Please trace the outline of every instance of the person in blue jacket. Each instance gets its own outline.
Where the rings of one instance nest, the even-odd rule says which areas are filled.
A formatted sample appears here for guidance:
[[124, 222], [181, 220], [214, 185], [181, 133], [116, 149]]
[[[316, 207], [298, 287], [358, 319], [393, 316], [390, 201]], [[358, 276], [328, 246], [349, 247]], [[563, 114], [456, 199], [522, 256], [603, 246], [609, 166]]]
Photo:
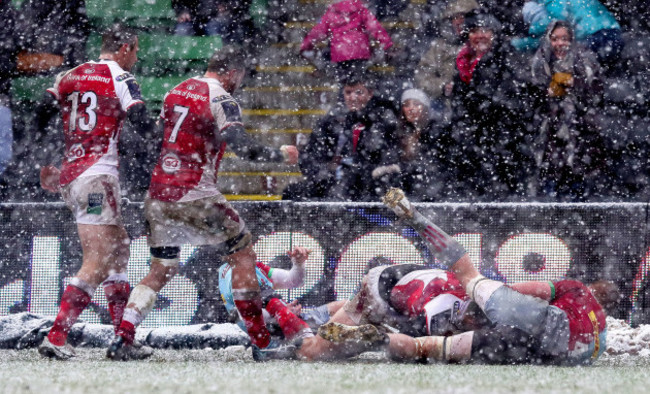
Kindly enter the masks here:
[[573, 26], [576, 40], [590, 49], [597, 54], [600, 64], [607, 69], [611, 68], [617, 63], [624, 46], [624, 42], [622, 38], [621, 28], [614, 16], [606, 7], [597, 0], [538, 0], [526, 2], [522, 11], [525, 22], [530, 25], [529, 30], [529, 37], [513, 39], [512, 44], [519, 50], [529, 50], [537, 48], [540, 39], [544, 34], [549, 23], [553, 20], [563, 20], [568, 22]]

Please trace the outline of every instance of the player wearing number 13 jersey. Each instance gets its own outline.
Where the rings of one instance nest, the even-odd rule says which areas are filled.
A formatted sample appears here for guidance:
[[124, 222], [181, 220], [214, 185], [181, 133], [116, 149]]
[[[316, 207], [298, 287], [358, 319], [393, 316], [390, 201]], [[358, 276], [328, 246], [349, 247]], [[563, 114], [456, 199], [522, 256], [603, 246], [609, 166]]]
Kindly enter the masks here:
[[[128, 72], [137, 60], [138, 38], [133, 31], [118, 25], [103, 33], [100, 60], [87, 62], [57, 76], [55, 84], [47, 91], [51, 94], [49, 107], [58, 109], [62, 117], [65, 142], [65, 153], [60, 170], [52, 165], [43, 166], [41, 170], [41, 184], [44, 189], [55, 192], [60, 190], [67, 205], [75, 216], [83, 253], [82, 267], [62, 294], [60, 309], [53, 326], [39, 350], [43, 356], [64, 359], [72, 357], [75, 353], [67, 342], [68, 333], [80, 314], [90, 302], [96, 289], [102, 281], [114, 327], [118, 329], [130, 290], [126, 270], [129, 253], [129, 239], [122, 222], [119, 205], [120, 193], [118, 178], [118, 143], [123, 122], [127, 117], [139, 133], [148, 133], [152, 127], [135, 78]], [[143, 357], [151, 353], [145, 348], [132, 349]]]
[[245, 324], [252, 343], [259, 349], [278, 348], [270, 345], [270, 336], [262, 317], [262, 301], [255, 273], [256, 257], [251, 245], [251, 235], [242, 218], [217, 189], [216, 182], [218, 167], [227, 145], [240, 157], [251, 160], [280, 161], [296, 164], [298, 156], [295, 146], [285, 146], [275, 149], [259, 145], [244, 130], [239, 105], [231, 95], [240, 85], [245, 74], [246, 56], [240, 48], [224, 47], [212, 56], [204, 76], [191, 78], [179, 84], [166, 94], [161, 115], [164, 126], [163, 144], [158, 162], [153, 173], [145, 208], [152, 259], [150, 273], [133, 289], [116, 339], [109, 348], [108, 358], [119, 358], [122, 347], [131, 343], [135, 335], [135, 327], [142, 322], [153, 307], [158, 293], [178, 271], [180, 246], [187, 244], [216, 246], [232, 267], [232, 290], [234, 302]]

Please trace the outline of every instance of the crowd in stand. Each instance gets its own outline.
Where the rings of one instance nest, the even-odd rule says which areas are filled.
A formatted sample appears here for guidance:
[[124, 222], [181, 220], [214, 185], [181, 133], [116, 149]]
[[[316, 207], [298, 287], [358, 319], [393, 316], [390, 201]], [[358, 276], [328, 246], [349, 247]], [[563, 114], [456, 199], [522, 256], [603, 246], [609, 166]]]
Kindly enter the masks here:
[[[343, 103], [335, 107], [315, 128], [301, 154], [301, 167], [307, 180], [285, 190], [285, 199], [359, 200], [375, 201], [389, 185], [407, 189], [414, 198], [423, 201], [583, 201], [646, 199], [647, 162], [633, 160], [639, 145], [616, 145], [627, 130], [603, 130], [604, 88], [607, 78], [625, 76], [627, 71], [620, 60], [624, 45], [620, 24], [599, 1], [540, 1], [518, 2], [518, 8], [482, 5], [474, 0], [432, 2], [423, 34], [406, 47], [419, 59], [412, 74], [392, 84], [402, 91], [401, 97], [366, 80], [362, 87], [370, 93], [367, 106], [355, 109], [349, 103], [347, 90], [355, 88], [359, 66], [347, 70], [350, 82], [343, 82]], [[359, 53], [367, 40], [346, 40], [346, 36], [363, 33], [378, 40], [380, 48], [389, 49], [392, 43], [381, 42], [373, 24], [361, 19], [354, 23], [356, 0], [345, 0], [331, 6], [326, 16], [333, 13], [339, 17], [338, 23], [324, 17], [312, 32], [328, 22], [332, 60], [340, 70], [339, 59], [350, 60], [341, 53], [342, 43], [354, 42], [349, 53]], [[315, 34], [309, 33], [303, 42], [302, 51], [311, 51]], [[414, 102], [423, 107], [419, 116], [413, 115]], [[517, 16], [523, 20], [524, 32], [512, 20]], [[365, 53], [359, 60], [371, 61], [371, 56]], [[511, 16], [513, 8], [521, 12]], [[384, 115], [392, 109], [394, 116]], [[626, 176], [633, 171], [637, 177]]]
[[[650, 184], [646, 153], [650, 143], [645, 136], [630, 138], [624, 125], [606, 120], [613, 107], [606, 99], [609, 81], [632, 81], [631, 85], [647, 85], [647, 75], [621, 60], [625, 29], [640, 29], [642, 16], [620, 22], [612, 11], [642, 6], [642, 2], [541, 0], [527, 1], [428, 0], [409, 34], [389, 35], [379, 22], [395, 21], [409, 1], [387, 1], [335, 0], [304, 39], [299, 53], [314, 64], [320, 74], [339, 82], [341, 88], [336, 104], [315, 126], [300, 154], [300, 166], [305, 181], [288, 186], [282, 198], [295, 200], [374, 201], [391, 185], [403, 188], [417, 201], [647, 201]], [[91, 28], [84, 11], [84, 0], [49, 1], [25, 0], [18, 11], [8, 1], [0, 1], [0, 11], [5, 23], [0, 40], [0, 183], [6, 196], [13, 178], [1, 175], [9, 165], [23, 178], [32, 177], [24, 161], [11, 163], [12, 156], [26, 158], [30, 147], [13, 145], [10, 85], [13, 76], [66, 69], [85, 60], [85, 43]], [[281, 26], [296, 9], [296, 0], [268, 0], [264, 35], [250, 10], [255, 0], [172, 0], [176, 20], [171, 33], [179, 35], [220, 35], [225, 42], [253, 46], [275, 34], [280, 36]], [[636, 108], [616, 108], [627, 119], [647, 119], [647, 104]], [[394, 73], [378, 75], [371, 66], [382, 61], [392, 66]], [[20, 139], [47, 151], [39, 134]], [[38, 199], [32, 192], [24, 198]]]

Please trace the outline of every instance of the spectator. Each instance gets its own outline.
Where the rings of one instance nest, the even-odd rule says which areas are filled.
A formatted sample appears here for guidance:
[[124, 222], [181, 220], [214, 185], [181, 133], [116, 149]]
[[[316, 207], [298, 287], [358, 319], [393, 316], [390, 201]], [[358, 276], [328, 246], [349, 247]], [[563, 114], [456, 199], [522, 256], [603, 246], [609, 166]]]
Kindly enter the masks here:
[[377, 167], [397, 162], [390, 153], [386, 138], [394, 132], [397, 121], [395, 113], [373, 94], [373, 86], [367, 74], [349, 76], [344, 82], [343, 92], [344, 103], [336, 106], [323, 118], [319, 121], [310, 136], [306, 146], [301, 153], [299, 163], [306, 180], [288, 187], [283, 196], [284, 199], [301, 200], [348, 200], [375, 201], [379, 194], [374, 190], [376, 185], [371, 176], [372, 171]]
[[602, 66], [608, 69], [615, 69], [624, 46], [620, 25], [606, 7], [597, 0], [574, 0], [570, 1], [564, 0], [539, 0], [531, 2], [527, 2], [524, 7], [524, 15], [525, 21], [531, 23], [529, 34], [534, 37], [545, 31], [548, 24], [551, 20], [564, 20], [570, 23], [575, 32], [575, 39], [583, 44], [597, 54], [598, 59]]
[[425, 91], [433, 101], [432, 105], [435, 110], [441, 113], [449, 113], [450, 105], [448, 98], [451, 92], [453, 78], [456, 73], [455, 60], [462, 46], [462, 34], [464, 27], [466, 13], [479, 8], [478, 3], [474, 0], [454, 0], [447, 5], [443, 12], [443, 22], [440, 28], [440, 34], [432, 40], [428, 49], [421, 58], [415, 73], [415, 86]]
[[493, 199], [504, 198], [523, 192], [522, 180], [525, 175], [520, 172], [526, 167], [523, 161], [527, 158], [520, 149], [522, 145], [520, 139], [522, 135], [519, 110], [518, 87], [515, 80], [514, 64], [508, 56], [507, 49], [500, 40], [500, 24], [493, 16], [482, 10], [476, 10], [466, 16], [465, 29], [466, 42], [457, 57], [456, 64], [458, 72], [454, 78], [452, 90], [452, 136], [457, 169], [464, 178], [458, 180], [459, 192], [466, 197]]
[[202, 15], [206, 20], [206, 35], [220, 35], [226, 44], [241, 44], [250, 43], [257, 35], [257, 31], [250, 13], [250, 7], [253, 0], [221, 0], [213, 1], [203, 0]]
[[598, 130], [596, 114], [602, 102], [603, 82], [600, 67], [592, 52], [575, 43], [570, 23], [562, 21], [553, 21], [550, 26], [531, 62], [531, 81], [538, 90], [539, 102], [534, 106], [538, 108], [534, 129], [539, 131], [538, 142], [534, 145], [544, 148], [535, 154], [539, 170], [539, 180], [542, 195], [552, 199], [576, 201], [585, 200], [592, 196], [599, 187], [594, 183], [604, 181], [607, 177], [603, 176], [604, 151], [602, 138]]
[[184, 36], [193, 36], [202, 34], [203, 28], [200, 18], [199, 9], [199, 5], [201, 4], [201, 0], [172, 0], [172, 8], [174, 9], [176, 16], [176, 24], [174, 32], [175, 35]]
[[252, 0], [174, 0], [172, 4], [177, 14], [177, 24], [175, 30], [176, 35], [188, 36], [197, 35], [220, 36], [226, 44], [242, 44], [253, 39], [256, 29], [249, 12]]
[[378, 167], [371, 172], [374, 179], [380, 179], [386, 184], [401, 188], [417, 201], [429, 201], [440, 200], [443, 196], [445, 186], [452, 183], [444, 181], [451, 176], [445, 162], [446, 143], [440, 134], [441, 128], [436, 121], [431, 118], [429, 99], [425, 93], [418, 89], [407, 89], [401, 96], [401, 108], [398, 125], [392, 144], [396, 150], [397, 163]]
[[5, 26], [0, 32], [0, 181], [4, 173], [12, 158], [13, 136], [11, 101], [10, 93], [11, 85], [11, 78], [13, 77], [15, 70], [16, 47], [15, 42], [15, 10], [9, 1], [2, 1], [0, 4], [0, 17], [4, 22]]
[[318, 24], [310, 31], [304, 39], [300, 48], [301, 55], [319, 66], [317, 56], [314, 51], [316, 44], [327, 39], [330, 43], [330, 61], [336, 64], [335, 72], [338, 80], [342, 80], [349, 74], [356, 70], [361, 71], [365, 70], [366, 64], [372, 57], [371, 37], [378, 41], [384, 52], [393, 46], [391, 38], [375, 17], [364, 5], [361, 0], [339, 0], [330, 5]]
[[19, 71], [28, 72], [39, 72], [51, 70], [60, 67], [68, 68], [79, 64], [86, 60], [85, 47], [90, 28], [85, 11], [85, 0], [66, 0], [58, 1], [36, 0], [27, 0], [22, 4], [16, 29], [21, 32], [19, 43], [21, 51], [18, 57], [17, 67]]

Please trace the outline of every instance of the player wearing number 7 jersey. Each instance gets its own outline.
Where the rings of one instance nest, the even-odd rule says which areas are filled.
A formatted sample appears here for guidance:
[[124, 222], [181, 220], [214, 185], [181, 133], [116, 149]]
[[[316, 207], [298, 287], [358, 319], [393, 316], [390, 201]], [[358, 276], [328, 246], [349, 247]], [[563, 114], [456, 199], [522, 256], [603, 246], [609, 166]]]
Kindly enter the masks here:
[[[119, 327], [130, 290], [126, 270], [129, 254], [129, 238], [124, 228], [119, 207], [120, 193], [118, 178], [118, 143], [124, 119], [128, 118], [139, 133], [149, 133], [152, 124], [140, 95], [140, 88], [129, 71], [137, 60], [138, 36], [129, 29], [116, 25], [103, 34], [100, 58], [96, 61], [90, 61], [58, 75], [54, 86], [46, 90], [51, 94], [49, 107], [59, 110], [63, 120], [65, 143], [65, 155], [60, 170], [51, 164], [41, 168], [41, 187], [52, 192], [60, 191], [76, 219], [83, 252], [82, 267], [71, 280], [62, 295], [60, 309], [52, 328], [38, 350], [43, 356], [67, 360], [75, 354], [72, 347], [66, 343], [69, 331], [80, 314], [89, 303], [96, 289], [102, 282], [115, 328]], [[132, 352], [146, 358], [151, 353], [150, 349], [139, 347]]]
[[279, 346], [271, 341], [262, 316], [262, 301], [255, 271], [257, 259], [251, 245], [251, 235], [243, 220], [217, 189], [216, 181], [220, 161], [228, 144], [239, 157], [251, 160], [284, 161], [295, 164], [299, 155], [294, 145], [274, 149], [258, 145], [244, 130], [239, 105], [231, 95], [240, 85], [246, 72], [246, 56], [240, 48], [224, 47], [212, 56], [204, 76], [191, 78], [172, 88], [165, 96], [161, 117], [164, 124], [164, 137], [160, 156], [153, 173], [145, 206], [152, 260], [150, 273], [133, 289], [117, 336], [109, 348], [107, 356], [113, 359], [129, 359], [128, 347], [134, 339], [136, 327], [143, 321], [154, 306], [158, 293], [178, 271], [180, 248], [183, 244], [214, 245], [232, 267], [232, 291], [235, 305], [244, 322], [252, 343], [262, 354], [277, 350]]

